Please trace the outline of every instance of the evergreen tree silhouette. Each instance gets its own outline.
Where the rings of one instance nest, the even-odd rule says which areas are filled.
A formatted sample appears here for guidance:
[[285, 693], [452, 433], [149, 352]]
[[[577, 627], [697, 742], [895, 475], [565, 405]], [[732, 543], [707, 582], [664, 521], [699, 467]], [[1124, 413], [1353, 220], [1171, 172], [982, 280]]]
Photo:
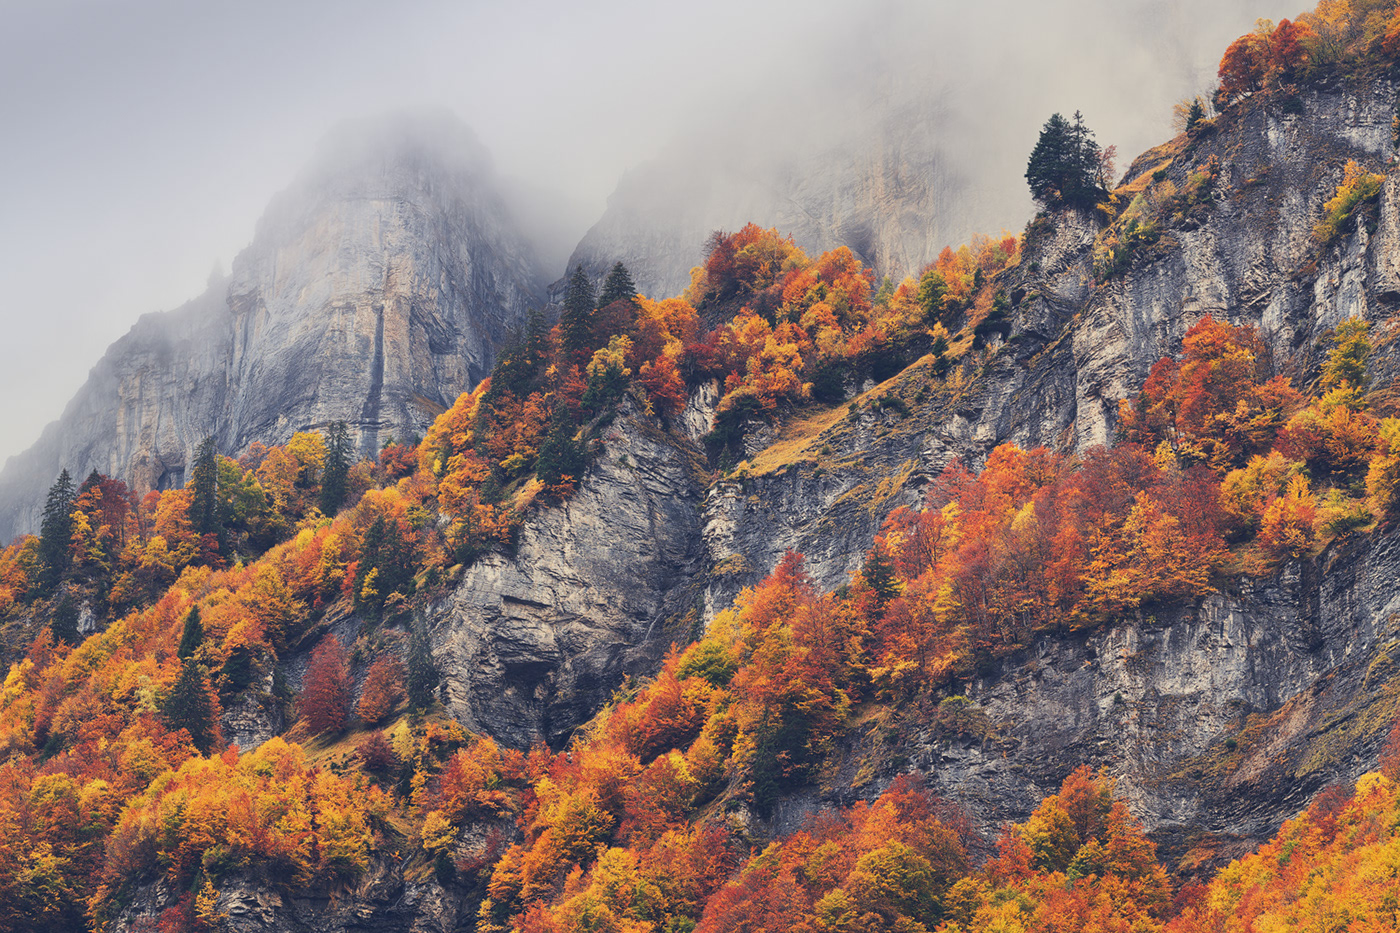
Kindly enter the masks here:
[[173, 731], [183, 728], [187, 730], [194, 744], [201, 753], [208, 754], [222, 741], [218, 723], [221, 711], [205, 670], [193, 657], [183, 660], [180, 673], [163, 705], [162, 712], [167, 728]]
[[53, 592], [70, 566], [70, 540], [72, 532], [72, 512], [76, 496], [72, 480], [67, 470], [63, 469], [48, 493], [42, 519], [39, 549], [41, 564], [41, 588], [44, 593]]
[[186, 617], [180, 642], [177, 651], [177, 657], [183, 661], [192, 657], [204, 641], [204, 631], [200, 616], [198, 605], [192, 607]]
[[348, 492], [348, 472], [351, 465], [352, 451], [347, 424], [343, 420], [334, 422], [329, 426], [326, 437], [326, 456], [319, 501], [320, 510], [327, 516], [334, 516], [339, 510]]

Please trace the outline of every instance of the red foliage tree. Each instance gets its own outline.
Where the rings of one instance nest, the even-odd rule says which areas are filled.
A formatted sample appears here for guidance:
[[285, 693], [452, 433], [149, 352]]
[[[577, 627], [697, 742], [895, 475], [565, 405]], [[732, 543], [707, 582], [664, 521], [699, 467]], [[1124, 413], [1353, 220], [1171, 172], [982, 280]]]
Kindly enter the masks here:
[[384, 654], [374, 661], [368, 672], [356, 712], [364, 722], [371, 724], [379, 722], [395, 708], [405, 697], [403, 685], [406, 675], [402, 661], [395, 654]]
[[305, 675], [300, 703], [300, 713], [308, 728], [314, 734], [337, 732], [344, 728], [350, 705], [351, 684], [346, 653], [335, 636], [331, 635], [322, 639], [313, 654]]

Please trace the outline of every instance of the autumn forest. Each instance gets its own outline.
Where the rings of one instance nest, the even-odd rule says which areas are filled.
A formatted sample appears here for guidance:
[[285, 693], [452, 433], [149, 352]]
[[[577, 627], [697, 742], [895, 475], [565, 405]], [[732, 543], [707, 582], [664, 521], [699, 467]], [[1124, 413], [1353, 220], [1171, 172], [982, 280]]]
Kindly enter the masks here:
[[[610, 442], [609, 427], [625, 412], [674, 430], [706, 386], [714, 402], [697, 467], [708, 481], [740, 483], [757, 471], [752, 432], [809, 418], [909, 417], [912, 392], [956, 395], [974, 384], [1012, 340], [1029, 264], [1040, 262], [1065, 211], [1095, 223], [1088, 288], [1106, 289], [1230, 198], [1219, 161], [1193, 164], [1177, 184], [1155, 166], [1122, 181], [1079, 117], [1048, 121], [1026, 176], [1043, 211], [1022, 233], [975, 237], [902, 282], [880, 281], [847, 247], [809, 256], [781, 231], [755, 225], [713, 234], [684, 294], [659, 300], [639, 294], [622, 262], [596, 285], [580, 266], [567, 281], [556, 319], [539, 312], [511, 333], [488, 378], [441, 413], [421, 437], [395, 437], [365, 458], [344, 421], [223, 456], [212, 437], [199, 447], [183, 485], [138, 494], [118, 477], [59, 475], [48, 492], [41, 529], [0, 551], [0, 930], [225, 930], [220, 892], [232, 879], [342, 893], [393, 869], [471, 898], [473, 929], [488, 933], [1119, 931], [1390, 930], [1400, 925], [1400, 726], [1391, 732], [1374, 772], [1313, 796], [1259, 850], [1189, 873], [1167, 864], [1107, 770], [1073, 769], [1025, 820], [990, 833], [898, 759], [901, 737], [921, 733], [980, 741], [991, 727], [966, 688], [977, 677], [1041, 639], [1151, 623], [1164, 607], [1190, 605], [1241, 580], [1266, 581], [1336, 545], [1390, 535], [1400, 514], [1400, 404], [1373, 360], [1395, 338], [1395, 323], [1350, 318], [1327, 330], [1313, 371], [1287, 370], [1257, 327], [1204, 313], [1116, 406], [1113, 442], [1081, 449], [997, 445], [977, 464], [953, 458], [911, 502], [887, 509], [857, 571], [825, 592], [794, 550], [731, 604], [698, 609], [650, 676], [625, 678], [606, 705], [564, 744], [514, 747], [455, 722], [430, 636], [431, 614], [472, 565], [511, 551], [532, 515], [567, 507]], [[1183, 153], [1249, 108], [1276, 105], [1317, 77], [1392, 72], [1400, 55], [1400, 10], [1381, 0], [1323, 0], [1316, 10], [1242, 35], [1223, 55], [1216, 95], [1182, 102], [1176, 144]], [[1329, 192], [1309, 248], [1325, 249], [1366, 223], [1389, 176], [1351, 160]], [[781, 833], [770, 828], [795, 787], [832, 787], [853, 755], [863, 766], [840, 805], [823, 806]], [[274, 711], [287, 728], [250, 750], [228, 743], [225, 714], [251, 707]]]

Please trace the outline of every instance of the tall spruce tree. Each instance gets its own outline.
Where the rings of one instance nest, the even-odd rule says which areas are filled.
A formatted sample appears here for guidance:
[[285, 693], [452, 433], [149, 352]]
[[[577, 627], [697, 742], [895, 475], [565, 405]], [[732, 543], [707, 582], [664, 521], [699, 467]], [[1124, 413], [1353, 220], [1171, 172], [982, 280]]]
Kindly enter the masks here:
[[1101, 165], [1101, 152], [1092, 133], [1084, 123], [1081, 113], [1075, 112], [1073, 124], [1059, 113], [1053, 114], [1045, 124], [1028, 161], [1026, 178], [1033, 197], [1048, 209], [1071, 208], [1090, 209], [1105, 193]]
[[191, 658], [202, 644], [204, 640], [204, 631], [199, 612], [199, 608], [196, 604], [190, 610], [185, 619], [180, 642], [177, 651], [177, 657], [182, 661]]
[[564, 303], [559, 322], [562, 348], [566, 355], [580, 360], [591, 355], [594, 349], [594, 323], [596, 304], [593, 286], [580, 263], [575, 269], [566, 288]]
[[397, 519], [387, 520], [381, 515], [366, 529], [360, 553], [359, 570], [355, 583], [354, 601], [357, 608], [379, 611], [390, 594], [396, 592], [408, 594], [412, 588], [414, 572], [413, 554]]
[[541, 311], [533, 310], [529, 313], [524, 330], [512, 328], [498, 354], [486, 397], [493, 402], [508, 391], [520, 398], [527, 396], [538, 387], [541, 376], [549, 360], [549, 328]]
[[343, 421], [336, 421], [329, 426], [326, 437], [326, 454], [321, 483], [319, 506], [324, 515], [333, 516], [338, 512], [348, 492], [348, 472], [351, 465], [352, 450], [347, 424]]
[[617, 262], [606, 277], [598, 300], [594, 323], [592, 344], [594, 348], [605, 346], [613, 335], [630, 333], [635, 330], [638, 313], [637, 292], [630, 273], [621, 262]]
[[218, 464], [214, 438], [211, 434], [202, 440], [196, 450], [190, 483], [191, 495], [189, 514], [192, 529], [199, 535], [222, 534], [222, 527], [219, 512]]
[[888, 604], [900, 594], [900, 586], [892, 559], [883, 544], [876, 544], [869, 554], [862, 570], [862, 578], [874, 595], [878, 610], [882, 612]]
[[1188, 134], [1192, 134], [1206, 117], [1206, 113], [1204, 105], [1201, 98], [1197, 96], [1193, 100], [1187, 114], [1186, 125], [1185, 129]]
[[162, 715], [168, 729], [174, 731], [183, 728], [187, 730], [200, 753], [209, 754], [220, 741], [218, 721], [221, 711], [205, 670], [194, 658], [185, 658], [182, 663], [181, 671], [162, 707]]
[[46, 593], [51, 592], [57, 587], [70, 565], [70, 542], [72, 531], [72, 512], [76, 496], [71, 476], [64, 468], [48, 492], [41, 525], [39, 552], [42, 567], [40, 577], [41, 589]]
[[598, 308], [605, 308], [617, 301], [634, 302], [638, 295], [635, 285], [630, 273], [622, 262], [617, 261], [606, 277], [597, 301]]
[[577, 428], [567, 409], [561, 405], [554, 414], [550, 433], [539, 449], [536, 466], [536, 477], [547, 487], [558, 486], [566, 475], [577, 483], [587, 465], [583, 447], [574, 440]]
[[82, 640], [78, 630], [79, 609], [70, 592], [65, 591], [54, 609], [50, 624], [50, 628], [54, 639], [70, 645], [78, 645]]

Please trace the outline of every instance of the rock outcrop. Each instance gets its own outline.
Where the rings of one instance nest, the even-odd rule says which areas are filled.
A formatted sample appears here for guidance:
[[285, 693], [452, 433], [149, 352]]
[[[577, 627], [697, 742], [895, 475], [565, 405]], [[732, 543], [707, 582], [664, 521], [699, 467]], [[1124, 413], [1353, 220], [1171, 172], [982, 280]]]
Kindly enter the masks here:
[[703, 489], [703, 458], [690, 440], [670, 432], [626, 401], [616, 421], [606, 429], [604, 450], [575, 494], [561, 504], [537, 511], [523, 526], [512, 554], [487, 556], [464, 572], [450, 605], [435, 619], [431, 630], [450, 710], [465, 725], [521, 747], [542, 738], [557, 746], [606, 702], [625, 675], [650, 673], [671, 642], [687, 643], [701, 624], [698, 583], [705, 568], [700, 509]]
[[[1037, 230], [1009, 290], [1016, 307], [1011, 337], [966, 361], [962, 373], [935, 381], [928, 358], [858, 398], [852, 411], [784, 430], [781, 460], [766, 452], [708, 491], [705, 532], [712, 560], [709, 604], [718, 608], [771, 570], [787, 548], [805, 553], [813, 576], [825, 589], [844, 583], [893, 506], [921, 501], [929, 481], [955, 456], [976, 468], [1000, 442], [1076, 451], [1114, 440], [1118, 401], [1137, 391], [1155, 360], [1176, 351], [1186, 330], [1206, 315], [1260, 328], [1278, 368], [1303, 389], [1318, 375], [1326, 331], [1350, 316], [1367, 319], [1380, 335], [1395, 311], [1400, 181], [1390, 173], [1376, 205], [1333, 243], [1320, 247], [1312, 231], [1349, 158], [1381, 171], [1395, 156], [1390, 127], [1397, 93], [1389, 80], [1314, 85], [1293, 104], [1242, 107], [1218, 119], [1215, 132], [1143, 155], [1128, 176], [1161, 170], [1177, 184], [1218, 165], [1211, 202], [1106, 279], [1092, 267], [1097, 223], [1070, 213]], [[1394, 582], [1400, 570], [1393, 533], [1351, 538], [1267, 581], [1244, 579], [1198, 606], [1166, 607], [1157, 619], [1130, 619], [1087, 636], [1051, 636], [965, 686], [988, 730], [971, 743], [930, 730], [905, 753], [939, 791], [968, 804], [987, 828], [1025, 816], [1071, 769], [1085, 763], [1110, 769], [1136, 812], [1176, 856], [1194, 844], [1229, 852], [1252, 847], [1329, 783], [1346, 781], [1371, 767], [1398, 704], [1382, 685], [1397, 639]], [[1400, 368], [1394, 345], [1382, 337], [1371, 363], [1378, 385], [1388, 385]], [[909, 406], [905, 417], [875, 402], [892, 394]], [[783, 827], [815, 803], [797, 794]]]
[[0, 539], [34, 529], [47, 487], [63, 467], [80, 479], [93, 469], [125, 480], [138, 490], [180, 485], [196, 444], [211, 433], [224, 453], [236, 453], [254, 442], [282, 443], [294, 432], [346, 420], [364, 452], [373, 453], [389, 434], [405, 439], [421, 432], [443, 408], [486, 375], [507, 329], [543, 300], [544, 274], [501, 197], [490, 159], [466, 128], [445, 115], [395, 116], [344, 128], [328, 137], [318, 157], [290, 188], [275, 198], [260, 222], [253, 243], [236, 258], [231, 277], [176, 311], [146, 316], [108, 351], [58, 422], [48, 427], [34, 447], [8, 462], [0, 478]]
[[[1072, 212], [1037, 223], [1016, 275], [1007, 286], [1015, 317], [1009, 339], [974, 353], [950, 379], [933, 380], [927, 359], [858, 398], [853, 412], [813, 428], [788, 427], [783, 435], [810, 434], [784, 462], [767, 455], [710, 491], [706, 523], [716, 562], [749, 569], [733, 576], [727, 592], [762, 578], [789, 547], [808, 555], [819, 583], [830, 588], [858, 563], [885, 514], [895, 505], [921, 497], [920, 487], [956, 456], [974, 468], [1001, 442], [1076, 451], [1114, 440], [1118, 401], [1136, 392], [1158, 358], [1178, 351], [1184, 332], [1205, 316], [1258, 327], [1272, 350], [1275, 366], [1302, 389], [1317, 376], [1324, 333], [1350, 316], [1383, 325], [1400, 299], [1400, 179], [1389, 175], [1373, 216], [1326, 248], [1318, 246], [1312, 231], [1349, 158], [1378, 169], [1395, 155], [1390, 128], [1397, 92], [1389, 81], [1315, 86], [1301, 97], [1302, 116], [1274, 105], [1240, 108], [1220, 118], [1217, 130], [1189, 144], [1184, 138], [1139, 157], [1128, 177], [1165, 167], [1165, 178], [1180, 186], [1211, 164], [1219, 167], [1210, 205], [1164, 234], [1152, 248], [1097, 285], [1092, 252], [1099, 224]], [[1384, 340], [1371, 362], [1378, 384], [1386, 384], [1400, 369], [1396, 349]], [[898, 395], [911, 410], [907, 417], [870, 403], [889, 393]]]
[[[1350, 158], [1377, 169], [1391, 164], [1396, 91], [1389, 79], [1318, 82], [1294, 101], [1250, 104], [1227, 113], [1205, 134], [1144, 154], [1129, 175], [1153, 174], [1202, 196], [1152, 244], [1111, 272], [1095, 266], [1096, 220], [1068, 213], [1035, 224], [1019, 269], [1006, 283], [1014, 317], [1010, 335], [973, 352], [952, 374], [938, 378], [928, 357], [841, 407], [780, 428], [775, 442], [723, 481], [707, 485], [694, 443], [717, 399], [713, 386], [698, 391], [673, 432], [632, 408], [624, 408], [573, 498], [530, 514], [513, 553], [490, 556], [467, 569], [428, 624], [451, 712], [466, 725], [520, 747], [542, 737], [558, 746], [605, 701], [626, 675], [653, 670], [663, 650], [772, 569], [786, 549], [800, 551], [821, 588], [845, 583], [891, 508], [920, 501], [929, 482], [956, 456], [975, 467], [1001, 442], [1081, 452], [1114, 437], [1118, 401], [1136, 391], [1154, 361], [1178, 349], [1185, 330], [1206, 315], [1260, 327], [1278, 368], [1303, 388], [1317, 375], [1322, 335], [1346, 317], [1365, 317], [1381, 334], [1400, 301], [1400, 178], [1389, 175], [1377, 203], [1335, 242], [1319, 247], [1312, 230]], [[1161, 606], [1091, 631], [1046, 633], [1018, 653], [986, 666], [926, 722], [903, 710], [896, 729], [851, 730], [844, 760], [821, 788], [792, 788], [763, 830], [785, 831], [815, 809], [876, 794], [899, 772], [920, 771], [938, 793], [965, 805], [984, 831], [1023, 818], [1075, 766], [1103, 766], [1184, 873], [1250, 848], [1321, 789], [1369, 769], [1396, 710], [1393, 657], [1400, 644], [1400, 537], [1385, 530], [1339, 539], [1318, 557], [1293, 562], [1271, 578], [1237, 578], [1197, 604]], [[229, 888], [220, 901], [235, 929], [446, 929], [472, 922], [454, 888], [407, 880], [400, 868], [378, 863], [357, 888], [321, 902], [250, 884]], [[1383, 338], [1371, 363], [1378, 384], [1392, 382], [1400, 363], [1393, 342]], [[668, 261], [673, 242], [657, 239], [657, 255]]]

